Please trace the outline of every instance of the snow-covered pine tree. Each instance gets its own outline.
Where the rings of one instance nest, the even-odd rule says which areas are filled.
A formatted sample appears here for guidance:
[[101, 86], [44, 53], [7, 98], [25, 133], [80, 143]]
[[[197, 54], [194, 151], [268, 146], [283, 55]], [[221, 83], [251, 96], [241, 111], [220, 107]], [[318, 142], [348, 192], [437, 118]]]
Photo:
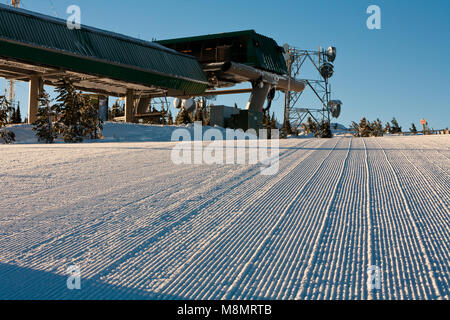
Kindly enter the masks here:
[[103, 122], [100, 118], [99, 114], [99, 110], [97, 106], [91, 97], [85, 95], [82, 96], [81, 115], [81, 123], [83, 127], [83, 136], [94, 140], [99, 138], [99, 133], [103, 128]]
[[83, 106], [83, 99], [80, 93], [75, 88], [70, 80], [64, 79], [55, 90], [58, 92], [57, 103], [55, 106], [60, 116], [59, 120], [60, 126], [60, 133], [62, 134], [63, 138], [66, 143], [79, 143], [83, 141], [84, 129], [82, 121], [81, 110]]
[[1, 128], [6, 125], [7, 119], [7, 107], [8, 103], [5, 97], [4, 96], [0, 96], [0, 128]]
[[47, 143], [52, 144], [58, 135], [58, 128], [53, 124], [53, 120], [56, 118], [55, 107], [50, 106], [50, 98], [48, 94], [44, 91], [39, 97], [40, 107], [38, 110], [36, 122], [33, 125], [33, 129], [38, 137], [38, 141]]
[[2, 128], [7, 125], [8, 117], [9, 103], [5, 96], [0, 96], [0, 143], [10, 144], [11, 143], [15, 141], [15, 134], [11, 131]]
[[363, 118], [362, 118], [360, 122], [359, 127], [360, 136], [363, 137], [370, 137], [371, 133], [371, 130], [369, 125], [365, 117]]
[[412, 123], [412, 128], [411, 126], [410, 130], [413, 135], [416, 135], [417, 133], [418, 132], [416, 127], [414, 123]]
[[352, 124], [350, 126], [350, 130], [352, 133], [354, 137], [361, 137], [358, 123], [357, 123], [354, 121], [352, 121]]

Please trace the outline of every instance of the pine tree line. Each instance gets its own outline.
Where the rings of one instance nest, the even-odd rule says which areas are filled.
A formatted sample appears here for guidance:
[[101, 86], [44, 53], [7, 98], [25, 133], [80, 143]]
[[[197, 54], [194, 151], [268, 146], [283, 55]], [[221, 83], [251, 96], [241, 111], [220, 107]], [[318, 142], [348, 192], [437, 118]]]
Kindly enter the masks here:
[[40, 106], [38, 111], [37, 120], [34, 124], [33, 130], [36, 131], [39, 141], [48, 143], [52, 143], [60, 135], [66, 143], [81, 143], [85, 138], [92, 139], [98, 139], [100, 136], [100, 132], [103, 128], [103, 124], [99, 116], [99, 111], [97, 107], [89, 96], [83, 95], [80, 91], [76, 90], [72, 82], [64, 79], [56, 89], [58, 95], [56, 99], [56, 104], [52, 105], [48, 94], [44, 91], [39, 98]]
[[[202, 104], [198, 104], [197, 102], [197, 106], [195, 110], [190, 112], [184, 109], [184, 107], [179, 111], [175, 119], [175, 125], [181, 125], [193, 123], [195, 121], [200, 121], [205, 126], [210, 125], [210, 115], [206, 107], [206, 99], [204, 99]], [[169, 124], [173, 124], [172, 115], [173, 114], [169, 113]]]
[[311, 117], [308, 117], [306, 123], [302, 123], [302, 127], [303, 131], [304, 132], [308, 134], [312, 134], [317, 138], [332, 138], [333, 136], [332, 132], [331, 131], [331, 127], [329, 122], [323, 119], [320, 123], [313, 121]]
[[272, 138], [271, 133], [272, 135], [272, 129], [278, 129], [276, 120], [275, 115], [273, 112], [271, 117], [268, 109], [266, 113], [265, 111], [263, 115], [263, 119], [264, 129], [268, 130], [267, 131], [267, 139], [271, 139]]
[[21, 113], [20, 104], [18, 104], [17, 108], [11, 107], [12, 111], [12, 113], [11, 117], [9, 121], [10, 124], [21, 124], [22, 122], [22, 118]]
[[395, 118], [392, 119], [391, 123], [387, 122], [384, 128], [380, 119], [372, 122], [368, 121], [364, 116], [359, 123], [353, 122], [350, 126], [350, 130], [353, 134], [353, 136], [358, 137], [381, 137], [387, 133], [393, 134], [402, 133], [402, 129]]

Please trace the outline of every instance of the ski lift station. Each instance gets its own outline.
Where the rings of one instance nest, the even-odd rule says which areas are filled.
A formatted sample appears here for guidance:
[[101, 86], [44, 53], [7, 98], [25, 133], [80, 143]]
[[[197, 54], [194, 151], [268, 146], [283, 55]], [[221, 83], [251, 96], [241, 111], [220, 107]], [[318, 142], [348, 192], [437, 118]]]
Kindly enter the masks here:
[[[272, 39], [259, 34], [252, 30], [151, 42], [137, 39], [87, 26], [71, 30], [67, 26], [64, 20], [0, 4], [0, 76], [11, 81], [29, 81], [28, 119], [30, 123], [35, 123], [38, 107], [38, 97], [44, 85], [56, 86], [62, 79], [70, 79], [78, 90], [109, 96], [125, 98], [125, 122], [134, 122], [137, 115], [144, 113], [153, 98], [174, 97], [183, 100], [199, 97], [227, 94], [250, 93], [249, 101], [245, 111], [247, 117], [251, 114], [261, 114], [264, 109], [269, 108], [276, 90], [299, 95], [308, 85], [307, 81], [297, 79], [292, 74], [291, 62], [286, 57], [286, 48], [281, 47]], [[252, 85], [247, 89], [231, 89], [236, 85], [246, 82]]]

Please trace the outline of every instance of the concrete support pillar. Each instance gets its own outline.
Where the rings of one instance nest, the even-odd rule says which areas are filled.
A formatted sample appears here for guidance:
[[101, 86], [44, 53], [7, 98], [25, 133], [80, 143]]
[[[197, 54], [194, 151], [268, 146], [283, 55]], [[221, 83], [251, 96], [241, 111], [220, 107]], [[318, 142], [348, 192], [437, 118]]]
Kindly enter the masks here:
[[263, 112], [264, 105], [267, 98], [269, 92], [272, 87], [272, 85], [266, 82], [259, 82], [253, 84], [253, 90], [249, 101], [247, 106], [247, 110], [262, 112]]
[[125, 122], [128, 123], [132, 123], [134, 120], [134, 109], [135, 99], [134, 90], [130, 89], [127, 89], [126, 97], [125, 110]]
[[28, 113], [28, 124], [32, 124], [37, 120], [37, 116], [39, 104], [39, 97], [40, 93], [43, 89], [43, 84], [42, 79], [38, 76], [32, 76], [29, 83], [29, 90]]

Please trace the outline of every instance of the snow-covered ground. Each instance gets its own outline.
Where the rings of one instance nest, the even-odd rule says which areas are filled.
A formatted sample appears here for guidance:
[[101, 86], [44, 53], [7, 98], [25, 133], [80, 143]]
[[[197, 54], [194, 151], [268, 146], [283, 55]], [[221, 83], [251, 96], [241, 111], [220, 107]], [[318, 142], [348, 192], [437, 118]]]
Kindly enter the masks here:
[[[174, 131], [181, 128], [188, 130], [193, 137], [194, 133], [194, 125], [190, 124], [182, 126], [166, 126], [156, 125], [136, 124], [109, 122], [105, 122], [102, 133], [104, 137], [103, 139], [94, 141], [98, 143], [113, 142], [170, 142]], [[9, 125], [6, 129], [15, 133], [15, 144], [36, 144], [38, 141], [35, 133], [32, 129], [32, 125]], [[222, 132], [225, 133], [225, 129], [221, 128], [215, 128]], [[62, 139], [58, 139], [55, 143], [63, 143]], [[203, 131], [212, 128], [210, 127], [204, 127]], [[93, 141], [85, 140], [88, 143]]]
[[[307, 139], [289, 139], [280, 142], [280, 169], [278, 175], [262, 176], [257, 165], [200, 165], [176, 166], [169, 160], [173, 142], [129, 142], [41, 145], [25, 144], [0, 147], [0, 299], [112, 299], [429, 299], [450, 299], [450, 214], [450, 136], [429, 136], [425, 137], [394, 137], [362, 139], [339, 137], [329, 140]], [[79, 266], [81, 271], [81, 290], [67, 290], [67, 268], [72, 265]], [[367, 284], [369, 265], [381, 269], [381, 289], [368, 291]]]

